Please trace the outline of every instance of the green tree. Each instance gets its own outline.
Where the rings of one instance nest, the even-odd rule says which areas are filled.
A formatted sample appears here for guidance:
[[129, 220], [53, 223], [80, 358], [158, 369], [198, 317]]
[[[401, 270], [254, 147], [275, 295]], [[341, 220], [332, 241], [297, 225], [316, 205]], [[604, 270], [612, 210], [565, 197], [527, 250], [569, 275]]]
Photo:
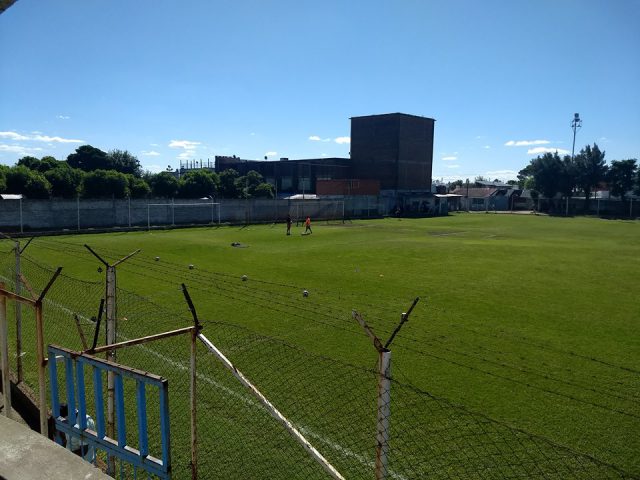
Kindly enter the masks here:
[[575, 158], [576, 184], [584, 193], [585, 197], [585, 211], [589, 210], [591, 193], [598, 184], [606, 179], [607, 171], [607, 166], [605, 162], [605, 152], [601, 151], [595, 142], [592, 148], [589, 144], [578, 153]]
[[634, 190], [634, 194], [636, 195], [640, 195], [640, 168], [639, 168], [636, 175]]
[[454, 191], [457, 187], [462, 188], [464, 184], [462, 180], [460, 179], [458, 179], [448, 184], [448, 190], [449, 192]]
[[540, 193], [548, 200], [549, 208], [552, 209], [556, 207], [555, 200], [556, 194], [562, 191], [564, 187], [563, 183], [565, 172], [565, 166], [557, 152], [553, 153], [548, 153], [531, 160], [529, 166], [519, 172], [519, 178], [525, 179], [525, 183], [534, 188], [530, 188]]
[[38, 171], [45, 173], [50, 170], [55, 169], [63, 165], [66, 166], [66, 162], [59, 161], [52, 156], [45, 156], [41, 158], [39, 168], [38, 166]]
[[266, 198], [270, 199], [274, 198], [274, 188], [271, 184], [263, 182], [257, 185], [253, 191], [252, 196], [256, 198]]
[[169, 172], [162, 172], [150, 176], [149, 183], [152, 192], [154, 196], [159, 197], [172, 198], [177, 195], [179, 187], [179, 183], [177, 178]]
[[45, 176], [51, 185], [51, 193], [53, 197], [71, 198], [75, 198], [79, 192], [82, 184], [85, 173], [82, 170], [70, 168], [66, 163], [64, 166], [59, 166], [58, 168], [52, 169], [44, 173]]
[[220, 191], [221, 195], [225, 198], [238, 198], [240, 195], [240, 191], [236, 183], [239, 177], [239, 173], [233, 169], [227, 169], [219, 174], [220, 182]]
[[570, 155], [565, 155], [562, 160], [561, 170], [559, 174], [558, 185], [558, 190], [565, 197], [571, 197], [576, 185], [576, 169], [575, 164]]
[[129, 193], [127, 177], [122, 173], [111, 170], [95, 170], [85, 175], [82, 187], [82, 194], [84, 198], [123, 198], [127, 197]]
[[126, 150], [115, 149], [108, 152], [107, 157], [109, 168], [125, 174], [130, 174], [136, 177], [142, 177], [142, 168], [138, 159], [132, 154]]
[[637, 164], [635, 159], [627, 159], [629, 160], [612, 161], [607, 175], [607, 180], [611, 194], [622, 199], [622, 201], [625, 201], [625, 195], [633, 188], [637, 171]]
[[75, 153], [70, 154], [67, 158], [67, 163], [73, 168], [77, 168], [88, 172], [98, 170], [110, 170], [111, 168], [110, 160], [105, 152], [89, 145], [84, 145], [77, 148]]
[[235, 182], [236, 189], [239, 191], [241, 198], [251, 198], [256, 196], [256, 189], [260, 184], [264, 183], [264, 179], [262, 175], [258, 172], [251, 169], [245, 176], [238, 177]]
[[128, 185], [129, 194], [130, 198], [145, 198], [151, 193], [151, 189], [147, 182], [142, 178], [138, 178], [131, 174], [126, 174]]
[[6, 175], [7, 193], [24, 194], [27, 198], [40, 199], [46, 199], [50, 197], [51, 186], [42, 173], [31, 170], [24, 166], [17, 166], [10, 169]]
[[193, 170], [188, 172], [180, 179], [179, 186], [179, 196], [186, 198], [199, 198], [211, 196], [215, 196], [218, 190], [220, 181], [218, 175], [213, 172], [209, 172], [205, 170]]
[[31, 170], [37, 170], [40, 165], [41, 161], [37, 158], [32, 156], [26, 156], [19, 159], [16, 165], [19, 166], [23, 166]]
[[3, 165], [0, 165], [0, 193], [5, 193], [7, 188], [6, 179], [6, 174], [9, 169], [9, 168]]

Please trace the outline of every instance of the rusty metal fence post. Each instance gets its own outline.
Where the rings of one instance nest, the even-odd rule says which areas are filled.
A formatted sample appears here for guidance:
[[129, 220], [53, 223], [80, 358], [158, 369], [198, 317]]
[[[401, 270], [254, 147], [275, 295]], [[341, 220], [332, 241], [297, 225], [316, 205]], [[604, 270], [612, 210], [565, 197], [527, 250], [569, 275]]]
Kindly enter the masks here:
[[[15, 307], [16, 335], [16, 360], [17, 378], [19, 383], [23, 381], [22, 347], [22, 306], [20, 302], [16, 302]], [[20, 296], [21, 292], [21, 282], [20, 278], [21, 272], [21, 253], [19, 241], [16, 241], [15, 248], [15, 293]]]
[[[17, 303], [22, 302], [31, 305], [35, 310], [36, 324], [37, 356], [38, 368], [40, 431], [41, 435], [48, 436], [48, 411], [46, 397], [46, 368], [48, 360], [45, 356], [43, 314], [43, 301], [47, 293], [63, 268], [59, 267], [42, 291], [38, 297], [22, 275], [20, 277], [20, 281], [24, 283], [32, 297], [32, 299], [27, 298], [12, 292], [8, 291], [4, 288], [4, 284], [0, 284], [0, 298], [1, 306], [0, 323], [5, 327], [0, 326], [0, 331], [6, 328], [6, 299], [9, 298], [13, 300]], [[5, 375], [7, 381], [6, 385], [9, 386], [9, 381], [8, 372], [9, 368], [8, 359], [8, 349], [2, 344], [3, 364], [5, 354], [7, 358], [6, 368], [3, 368], [3, 380]], [[6, 344], [8, 341], [6, 334], [0, 335], [0, 340]], [[4, 388], [5, 396], [10, 389]]]
[[[116, 266], [125, 261], [141, 251], [139, 249], [111, 264], [106, 261], [86, 244], [84, 245], [106, 268], [105, 294], [106, 302], [106, 345], [111, 345], [117, 343], [117, 310], [116, 287]], [[107, 435], [111, 438], [115, 438], [115, 406], [114, 402], [115, 394], [115, 377], [113, 371], [107, 372]], [[113, 476], [115, 473], [115, 459], [109, 455], [107, 465], [107, 473]], [[116, 362], [116, 357], [115, 348], [106, 352], [106, 360]]]
[[[4, 406], [4, 415], [9, 419], [12, 409], [10, 389], [9, 364], [8, 343], [8, 326], [7, 317], [6, 298], [4, 295], [0, 295], [0, 367], [2, 370], [2, 382]], [[4, 283], [0, 283], [0, 288], [4, 289]]]

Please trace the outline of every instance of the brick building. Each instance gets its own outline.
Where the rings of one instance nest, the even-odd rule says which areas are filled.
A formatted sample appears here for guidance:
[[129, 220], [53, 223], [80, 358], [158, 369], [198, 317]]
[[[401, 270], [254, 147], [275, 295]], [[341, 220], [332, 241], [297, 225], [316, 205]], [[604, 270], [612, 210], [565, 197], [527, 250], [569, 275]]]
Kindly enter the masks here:
[[284, 158], [274, 161], [245, 160], [234, 156], [215, 156], [215, 171], [219, 173], [231, 167], [243, 175], [252, 170], [259, 172], [267, 182], [275, 186], [278, 195], [301, 193], [318, 193], [322, 195], [350, 195], [377, 195], [381, 193], [388, 196], [401, 197], [431, 194], [434, 128], [435, 119], [399, 113], [351, 117], [351, 147], [350, 158], [323, 158], [291, 160]]

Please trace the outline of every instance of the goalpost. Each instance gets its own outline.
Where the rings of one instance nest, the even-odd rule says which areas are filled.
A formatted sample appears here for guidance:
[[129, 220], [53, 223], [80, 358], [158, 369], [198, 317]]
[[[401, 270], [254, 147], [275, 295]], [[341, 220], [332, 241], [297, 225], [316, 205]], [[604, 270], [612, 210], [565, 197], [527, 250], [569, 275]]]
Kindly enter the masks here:
[[192, 203], [177, 203], [173, 202], [169, 203], [159, 203], [147, 204], [147, 224], [148, 230], [150, 230], [151, 224], [151, 217], [150, 215], [151, 207], [167, 207], [171, 208], [171, 225], [175, 225], [175, 219], [176, 207], [197, 207], [201, 208], [206, 207], [210, 207], [210, 219], [209, 224], [217, 223], [219, 226], [221, 222], [221, 204], [211, 201], [212, 202]]

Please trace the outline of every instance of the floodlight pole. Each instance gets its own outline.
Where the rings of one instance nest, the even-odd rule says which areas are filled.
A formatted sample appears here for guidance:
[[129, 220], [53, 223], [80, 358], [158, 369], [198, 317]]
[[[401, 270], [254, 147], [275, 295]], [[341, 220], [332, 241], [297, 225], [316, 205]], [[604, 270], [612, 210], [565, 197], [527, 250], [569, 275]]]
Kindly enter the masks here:
[[574, 118], [571, 123], [571, 127], [573, 130], [573, 136], [572, 157], [572, 161], [574, 158], [575, 146], [576, 132], [580, 129], [582, 125], [582, 121], [580, 118], [579, 113], [575, 113]]

